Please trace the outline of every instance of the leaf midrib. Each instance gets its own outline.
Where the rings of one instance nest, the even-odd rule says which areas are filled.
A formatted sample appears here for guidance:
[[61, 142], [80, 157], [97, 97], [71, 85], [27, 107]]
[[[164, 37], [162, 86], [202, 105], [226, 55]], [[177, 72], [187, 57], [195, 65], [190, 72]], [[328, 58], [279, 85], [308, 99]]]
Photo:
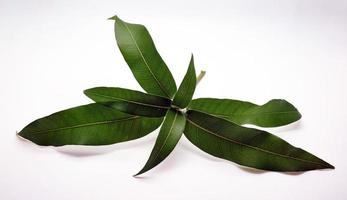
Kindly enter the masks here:
[[171, 108], [168, 106], [162, 106], [151, 104], [144, 103], [130, 100], [125, 99], [117, 97], [106, 95], [101, 94], [97, 93], [89, 92], [89, 93], [94, 95], [97, 96], [108, 98], [116, 100], [119, 100], [127, 102], [141, 105], [146, 106], [165, 109]]
[[97, 122], [87, 123], [76, 125], [71, 126], [63, 127], [52, 129], [40, 131], [33, 132], [29, 132], [32, 134], [39, 135], [49, 134], [51, 132], [66, 130], [71, 129], [86, 127], [96, 125], [100, 125], [112, 123], [118, 122], [125, 121], [133, 119], [140, 118], [140, 116], [130, 116], [132, 117], [128, 117], [114, 120], [101, 121]]
[[282, 157], [299, 161], [307, 163], [316, 164], [314, 165], [322, 166], [326, 167], [326, 165], [316, 162], [293, 157], [286, 155], [284, 155], [274, 152], [257, 147], [246, 144], [220, 135], [209, 130], [199, 125], [187, 118], [188, 121], [195, 126], [200, 129], [217, 137], [228, 141], [239, 145], [254, 149], [254, 150], [261, 151], [265, 153], [270, 154], [277, 156]]
[[178, 112], [175, 112], [175, 116], [169, 130], [169, 132], [164, 141], [158, 152], [155, 156], [153, 160], [154, 161], [157, 159], [160, 154], [160, 153], [163, 149], [168, 139], [171, 134], [175, 123], [177, 118]]
[[[191, 100], [192, 99], [186, 100], [182, 98], [180, 98], [180, 99], [175, 96], [179, 95], [181, 95], [177, 97], [184, 97], [184, 98], [191, 92], [187, 90], [187, 88], [191, 89], [188, 87], [184, 87], [185, 86], [187, 86], [182, 84], [186, 83], [184, 81], [188, 82], [190, 84], [193, 79], [194, 78], [195, 78], [195, 76], [193, 77], [189, 76], [188, 79], [185, 79], [185, 76], [181, 84], [183, 87], [183, 88], [181, 88], [181, 85], [179, 88], [177, 92], [174, 97], [173, 102], [175, 102], [177, 104], [182, 104], [186, 102], [187, 101], [188, 101], [188, 105]], [[188, 70], [192, 70], [189, 68], [191, 67], [190, 65]], [[195, 81], [195, 85], [196, 87], [196, 79]], [[189, 74], [190, 74], [190, 72], [186, 73]], [[182, 92], [179, 94], [178, 93], [178, 92]], [[195, 87], [194, 88], [193, 90], [195, 90]], [[183, 107], [185, 106], [180, 106]], [[179, 105], [178, 107], [180, 107]]]
[[297, 111], [280, 111], [278, 112], [267, 112], [253, 113], [239, 114], [231, 113], [231, 115], [240, 116], [256, 115], [268, 115], [283, 114], [295, 114], [299, 112]]
[[161, 90], [167, 97], [171, 97], [167, 92], [163, 86], [152, 71], [149, 66], [149, 65], [144, 57], [142, 52], [137, 43], [137, 42], [134, 37], [130, 29], [127, 25], [127, 24], [120, 20], [126, 28], [128, 31], [137, 49], [140, 54], [141, 57], [144, 62], [150, 73], [153, 77]]

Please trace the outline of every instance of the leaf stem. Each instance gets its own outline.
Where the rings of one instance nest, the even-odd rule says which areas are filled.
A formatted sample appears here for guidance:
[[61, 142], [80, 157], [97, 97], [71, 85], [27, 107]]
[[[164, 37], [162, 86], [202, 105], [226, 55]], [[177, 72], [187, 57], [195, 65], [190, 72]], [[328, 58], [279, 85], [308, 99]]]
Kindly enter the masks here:
[[198, 85], [198, 84], [202, 79], [205, 75], [206, 73], [206, 71], [201, 70], [200, 74], [198, 75], [196, 81], [196, 85]]

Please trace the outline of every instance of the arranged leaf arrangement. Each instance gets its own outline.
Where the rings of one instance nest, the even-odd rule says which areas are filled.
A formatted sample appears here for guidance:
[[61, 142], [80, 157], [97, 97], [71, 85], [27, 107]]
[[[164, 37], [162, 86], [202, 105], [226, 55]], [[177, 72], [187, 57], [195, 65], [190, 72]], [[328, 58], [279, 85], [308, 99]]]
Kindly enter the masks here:
[[122, 88], [108, 87], [98, 87], [85, 90], [84, 93], [96, 103], [81, 106], [61, 111], [35, 121], [31, 123], [22, 130], [19, 135], [39, 145], [50, 146], [75, 145], [107, 145], [132, 140], [143, 137], [161, 126], [160, 130], [153, 149], [146, 164], [136, 175], [139, 175], [151, 169], [163, 161], [173, 150], [183, 134], [190, 142], [203, 151], [214, 156], [231, 161], [244, 166], [265, 170], [291, 172], [330, 168], [335, 168], [328, 163], [304, 150], [295, 147], [280, 138], [265, 131], [241, 126], [251, 124], [261, 127], [274, 127], [286, 125], [300, 119], [301, 115], [295, 107], [286, 101], [278, 99], [272, 100], [261, 106], [249, 102], [227, 99], [206, 98], [192, 99], [197, 83], [205, 73], [202, 73], [197, 79], [192, 55], [188, 69], [178, 90], [173, 77], [167, 66], [157, 51], [149, 33], [143, 25], [127, 23], [116, 16], [109, 18], [115, 21], [115, 34], [118, 46], [124, 58], [136, 79], [147, 93]]

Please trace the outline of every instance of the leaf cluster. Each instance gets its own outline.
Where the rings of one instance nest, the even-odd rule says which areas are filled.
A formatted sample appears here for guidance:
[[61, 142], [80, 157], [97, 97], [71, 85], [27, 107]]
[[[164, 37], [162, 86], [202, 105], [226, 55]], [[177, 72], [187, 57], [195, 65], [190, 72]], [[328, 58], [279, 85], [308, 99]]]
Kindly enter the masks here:
[[35, 121], [26, 126], [19, 135], [39, 145], [50, 146], [75, 145], [107, 145], [132, 140], [143, 137], [156, 129], [161, 125], [160, 130], [152, 151], [145, 165], [136, 175], [146, 172], [160, 163], [173, 151], [183, 134], [193, 144], [200, 149], [214, 156], [231, 161], [244, 166], [265, 170], [278, 171], [303, 171], [335, 167], [306, 151], [295, 147], [280, 138], [265, 131], [241, 126], [245, 124], [250, 124], [260, 127], [276, 127], [289, 124], [300, 119], [301, 115], [297, 109], [287, 101], [279, 99], [272, 100], [263, 105], [257, 105], [249, 102], [229, 99], [203, 98], [192, 99], [197, 83], [193, 54], [190, 60], [187, 71], [178, 89], [174, 79], [169, 69], [159, 54], [148, 31], [143, 25], [128, 23], [115, 16], [109, 19], [115, 20], [115, 36], [119, 49], [137, 81], [147, 93], [128, 89], [113, 87], [97, 87], [85, 90], [84, 93], [96, 103], [80, 106], [61, 111]]

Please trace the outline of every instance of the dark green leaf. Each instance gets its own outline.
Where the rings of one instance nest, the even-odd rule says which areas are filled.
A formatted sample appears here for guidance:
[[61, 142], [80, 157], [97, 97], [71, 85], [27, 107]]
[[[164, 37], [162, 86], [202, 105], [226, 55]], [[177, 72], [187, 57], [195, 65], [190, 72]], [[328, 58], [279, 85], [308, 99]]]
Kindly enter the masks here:
[[96, 103], [94, 104], [85, 105], [61, 111], [35, 121], [31, 123], [22, 130], [19, 135], [39, 145], [49, 146], [76, 145], [106, 145], [136, 139], [144, 136], [156, 129], [162, 123], [162, 118], [148, 118], [129, 115]]
[[135, 176], [139, 175], [151, 169], [157, 165], [165, 159], [172, 151], [178, 142], [183, 132], [185, 125], [186, 121], [185, 116], [181, 112], [171, 109], [167, 113], [157, 139], [155, 145], [147, 162], [141, 171], [136, 174]]
[[190, 102], [191, 101], [195, 90], [196, 84], [196, 75], [194, 65], [194, 61], [193, 56], [192, 54], [189, 66], [185, 76], [177, 92], [174, 97], [173, 102], [173, 104], [181, 108], [183, 108], [187, 107]]
[[135, 77], [144, 90], [152, 94], [166, 97], [171, 99], [176, 91], [176, 85], [172, 75], [165, 63], [157, 51], [150, 35], [146, 28], [142, 25], [128, 23], [123, 21], [116, 16], [110, 18], [115, 20], [115, 34], [118, 46], [126, 62], [127, 62]]
[[188, 111], [187, 124], [184, 132], [187, 138], [200, 149], [214, 156], [232, 161], [242, 165], [264, 170], [281, 171], [303, 171], [328, 168], [334, 168], [332, 165], [301, 149], [293, 146], [278, 137], [267, 132], [249, 128], [242, 127], [227, 120], [196, 111]]
[[247, 124], [253, 124], [262, 127], [273, 127], [285, 125], [296, 121], [300, 119], [301, 115], [297, 109], [293, 105], [288, 102], [284, 100], [276, 99], [272, 100], [261, 106], [248, 102], [236, 100], [226, 99], [204, 98], [200, 98], [192, 101], [188, 109], [195, 110], [203, 112], [227, 119], [231, 121], [240, 125]]
[[116, 109], [129, 114], [141, 116], [152, 117], [161, 117], [165, 115], [171, 104], [171, 100], [165, 98], [144, 93], [137, 91], [126, 89], [121, 88], [105, 87], [97, 87], [93, 88], [83, 91], [86, 95], [96, 102]]

